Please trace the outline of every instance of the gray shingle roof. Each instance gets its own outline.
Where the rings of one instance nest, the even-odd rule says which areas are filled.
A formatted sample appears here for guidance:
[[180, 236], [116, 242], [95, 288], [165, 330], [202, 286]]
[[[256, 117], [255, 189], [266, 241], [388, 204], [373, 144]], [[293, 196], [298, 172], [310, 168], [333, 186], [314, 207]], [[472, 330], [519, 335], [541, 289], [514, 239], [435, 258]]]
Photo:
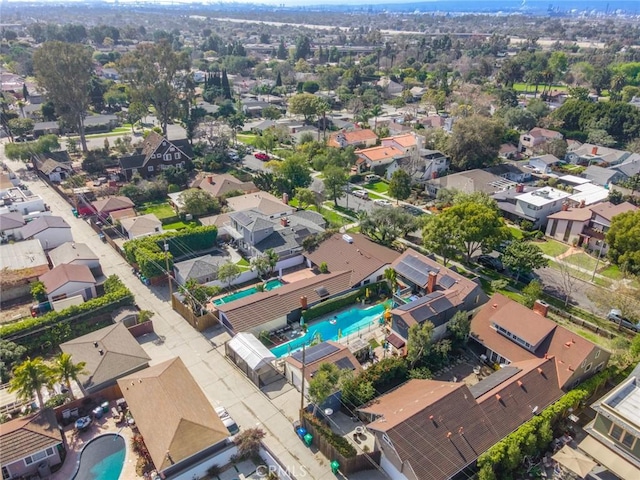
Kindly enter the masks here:
[[67, 222], [61, 217], [55, 216], [42, 216], [24, 226], [21, 230], [23, 238], [27, 239], [50, 228], [62, 228], [69, 229], [71, 228]]

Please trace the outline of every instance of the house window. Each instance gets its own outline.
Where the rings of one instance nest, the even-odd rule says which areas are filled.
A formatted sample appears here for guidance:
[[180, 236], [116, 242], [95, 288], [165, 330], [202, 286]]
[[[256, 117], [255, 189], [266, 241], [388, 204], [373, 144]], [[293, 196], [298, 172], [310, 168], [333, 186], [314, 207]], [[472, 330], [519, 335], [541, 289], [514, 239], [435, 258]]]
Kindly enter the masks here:
[[596, 350], [594, 358], [598, 358], [600, 356], [601, 350], [597, 349], [599, 350]]
[[551, 237], [554, 237], [556, 233], [558, 222], [558, 220], [557, 219], [553, 219], [550, 234]]
[[563, 241], [566, 242], [568, 241], [573, 225], [573, 220], [571, 220], [567, 222], [567, 224], [566, 229], [563, 236]]
[[616, 424], [612, 424], [609, 436], [631, 450], [634, 448], [637, 439], [635, 436]]
[[30, 465], [34, 463], [38, 462], [43, 459], [54, 455], [54, 450], [51, 446], [45, 450], [35, 453], [30, 456], [24, 458], [25, 465]]
[[174, 155], [174, 159], [178, 160], [179, 158], [180, 160], [180, 153], [175, 153]]
[[387, 435], [388, 434], [383, 434], [382, 436], [382, 440], [391, 447], [393, 448], [393, 445], [390, 439]]
[[10, 474], [6, 466], [2, 466], [2, 479], [5, 480], [10, 478]]
[[153, 172], [154, 171], [154, 167], [153, 166], [149, 166], [148, 169], [149, 172]]
[[163, 159], [166, 161], [170, 161], [172, 159], [172, 155], [169, 153], [168, 153], [164, 155]]
[[587, 364], [584, 368], [585, 373], [590, 371], [592, 367], [592, 363], [588, 363], [590, 364]]
[[598, 364], [596, 368], [594, 373], [600, 372], [604, 366], [604, 362], [600, 362], [602, 363]]

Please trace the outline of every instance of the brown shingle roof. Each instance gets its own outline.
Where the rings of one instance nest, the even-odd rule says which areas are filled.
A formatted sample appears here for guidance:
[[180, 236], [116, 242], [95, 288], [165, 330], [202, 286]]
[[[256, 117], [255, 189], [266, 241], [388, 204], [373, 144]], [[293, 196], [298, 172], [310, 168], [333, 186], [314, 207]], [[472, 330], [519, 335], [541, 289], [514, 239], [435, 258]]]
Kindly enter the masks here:
[[226, 174], [216, 174], [214, 175], [207, 175], [194, 181], [191, 185], [192, 188], [200, 188], [215, 197], [219, 197], [233, 191], [242, 191], [247, 193], [259, 191], [253, 182], [243, 182], [232, 175]]
[[277, 214], [290, 212], [294, 209], [288, 205], [284, 204], [280, 199], [267, 192], [261, 191], [226, 199], [229, 208], [234, 211], [241, 211], [253, 209], [263, 214], [268, 216]]
[[142, 435], [155, 466], [158, 470], [162, 470], [222, 441], [230, 435], [207, 398], [179, 357], [148, 368], [118, 380], [118, 384], [136, 421], [136, 425]]
[[67, 242], [50, 251], [48, 255], [53, 265], [55, 266], [63, 264], [70, 264], [77, 260], [99, 260], [99, 257], [84, 243]]
[[215, 307], [220, 311], [224, 313], [235, 332], [247, 331], [281, 317], [301, 307], [300, 298], [306, 295], [309, 305], [322, 300], [315, 290], [320, 287], [325, 287], [331, 296], [347, 291], [351, 288], [351, 272], [341, 271], [320, 275], [298, 281], [267, 292], [259, 292], [241, 299]]
[[16, 419], [0, 425], [0, 456], [3, 465], [8, 465], [25, 457], [53, 446], [62, 443], [62, 437], [56, 420], [55, 415], [51, 409], [45, 409], [33, 415]]
[[570, 208], [567, 210], [562, 210], [553, 214], [548, 216], [548, 219], [569, 220], [585, 222], [590, 219], [592, 214], [591, 209], [587, 208]]
[[25, 240], [50, 228], [58, 228], [71, 229], [70, 225], [62, 217], [50, 215], [51, 216], [42, 216], [25, 225], [21, 230], [22, 235]]
[[344, 240], [342, 234], [335, 234], [324, 241], [315, 249], [311, 252], [305, 252], [305, 256], [317, 266], [326, 261], [329, 271], [351, 271], [351, 284], [355, 286], [379, 269], [386, 265], [390, 265], [400, 255], [396, 251], [373, 242], [361, 234], [357, 233], [349, 235], [353, 239], [353, 243], [349, 243]]
[[639, 208], [628, 202], [624, 202], [620, 204], [615, 205], [610, 202], [604, 202], [590, 207], [589, 208], [592, 212], [610, 221], [611, 221], [613, 217], [619, 214], [629, 211], [635, 211]]
[[79, 376], [80, 382], [85, 390], [89, 391], [100, 388], [122, 376], [143, 368], [148, 364], [150, 358], [131, 334], [123, 323], [118, 323], [61, 344], [60, 347], [63, 352], [71, 354], [75, 363], [82, 361], [86, 362], [87, 375]]
[[136, 217], [136, 213], [134, 208], [125, 208], [125, 209], [114, 211], [109, 214], [111, 215], [109, 215], [113, 222], [116, 222], [126, 218], [132, 217]]
[[[554, 322], [540, 315], [516, 302], [507, 302], [499, 308], [496, 307], [490, 321], [523, 339], [532, 345], [536, 346], [553, 331], [556, 326]], [[491, 309], [495, 309], [492, 304]]]
[[74, 282], [95, 284], [96, 280], [90, 270], [86, 265], [65, 264], [60, 264], [48, 272], [47, 272], [38, 278], [44, 283], [47, 293], [52, 293], [64, 285], [70, 282]]
[[113, 196], [109, 197], [106, 197], [96, 201], [92, 202], [92, 206], [93, 206], [97, 213], [109, 213], [113, 211], [125, 209], [134, 207], [134, 203], [128, 198], [123, 196]]

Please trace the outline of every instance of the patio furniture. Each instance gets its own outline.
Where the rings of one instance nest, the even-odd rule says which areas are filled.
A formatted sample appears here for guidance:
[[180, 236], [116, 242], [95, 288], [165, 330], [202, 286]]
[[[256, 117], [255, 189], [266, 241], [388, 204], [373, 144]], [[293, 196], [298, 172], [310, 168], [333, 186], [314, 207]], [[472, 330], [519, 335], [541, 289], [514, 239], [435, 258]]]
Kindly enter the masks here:
[[87, 429], [91, 424], [92, 420], [90, 416], [87, 416], [79, 418], [75, 421], [75, 428], [78, 430], [83, 431]]

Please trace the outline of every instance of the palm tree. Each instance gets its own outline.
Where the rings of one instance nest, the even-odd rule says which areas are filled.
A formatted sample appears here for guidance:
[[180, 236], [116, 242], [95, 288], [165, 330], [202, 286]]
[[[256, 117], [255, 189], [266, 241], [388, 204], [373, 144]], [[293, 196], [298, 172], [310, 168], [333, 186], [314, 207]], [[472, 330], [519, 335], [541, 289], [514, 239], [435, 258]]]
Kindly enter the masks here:
[[392, 295], [395, 290], [397, 285], [397, 276], [396, 271], [392, 268], [386, 268], [383, 274], [384, 279], [387, 281], [392, 292]]
[[269, 269], [270, 267], [270, 273], [273, 274], [277, 265], [279, 258], [278, 254], [272, 249], [267, 249], [264, 253], [268, 261]]
[[378, 130], [377, 129], [377, 119], [382, 113], [382, 107], [379, 105], [374, 105], [370, 110], [369, 114], [370, 113], [374, 118], [374, 131]]
[[44, 405], [41, 389], [45, 386], [49, 387], [52, 385], [54, 376], [49, 366], [39, 357], [32, 359], [28, 358], [14, 369], [14, 377], [10, 380], [9, 392], [17, 392], [19, 398], [28, 400], [32, 398], [35, 391], [38, 400], [38, 404], [41, 409]]
[[78, 376], [89, 374], [85, 368], [86, 362], [73, 363], [71, 354], [62, 352], [55, 360], [52, 370], [57, 380], [66, 384], [71, 399], [75, 399], [71, 387], [71, 379], [78, 383], [79, 381]]

